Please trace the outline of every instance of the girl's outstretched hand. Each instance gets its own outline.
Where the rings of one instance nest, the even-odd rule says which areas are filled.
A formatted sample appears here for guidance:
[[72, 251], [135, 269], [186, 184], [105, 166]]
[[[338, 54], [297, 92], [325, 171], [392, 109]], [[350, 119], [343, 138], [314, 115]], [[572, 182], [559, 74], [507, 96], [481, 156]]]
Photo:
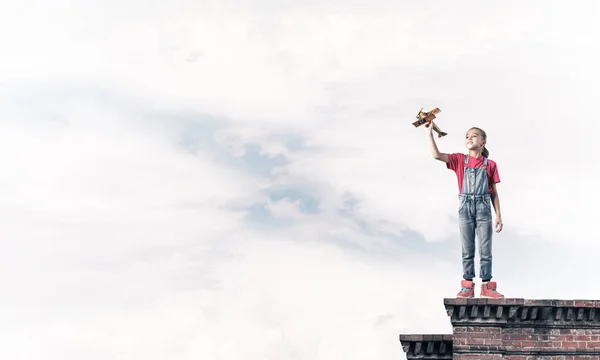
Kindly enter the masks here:
[[502, 230], [503, 226], [502, 220], [501, 217], [496, 217], [495, 225], [496, 227], [496, 232], [498, 233]]

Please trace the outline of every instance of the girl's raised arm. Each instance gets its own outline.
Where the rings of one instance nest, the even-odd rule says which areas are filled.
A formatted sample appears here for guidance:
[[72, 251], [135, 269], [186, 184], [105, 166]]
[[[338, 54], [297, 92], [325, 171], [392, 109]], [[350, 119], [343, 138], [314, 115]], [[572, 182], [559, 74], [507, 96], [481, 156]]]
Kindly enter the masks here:
[[432, 128], [433, 130], [433, 126], [430, 125], [427, 129], [428, 129], [428, 134], [431, 152], [434, 159], [441, 161], [445, 163], [448, 163], [449, 159], [447, 154], [445, 153], [441, 153], [438, 149], [434, 138]]

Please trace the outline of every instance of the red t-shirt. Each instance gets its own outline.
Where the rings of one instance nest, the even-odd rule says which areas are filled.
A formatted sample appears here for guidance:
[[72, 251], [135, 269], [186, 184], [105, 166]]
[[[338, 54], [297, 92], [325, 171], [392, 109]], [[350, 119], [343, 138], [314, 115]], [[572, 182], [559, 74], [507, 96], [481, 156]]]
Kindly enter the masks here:
[[[465, 154], [457, 153], [449, 154], [448, 155], [449, 162], [446, 164], [448, 169], [454, 170], [457, 176], [459, 193], [462, 191], [462, 184], [464, 172], [464, 168]], [[498, 173], [497, 164], [488, 158], [487, 170], [488, 186], [488, 193], [492, 194], [492, 183], [500, 183], [500, 178]], [[484, 157], [475, 158], [469, 155], [469, 161], [466, 167], [475, 168], [484, 167], [483, 163]]]

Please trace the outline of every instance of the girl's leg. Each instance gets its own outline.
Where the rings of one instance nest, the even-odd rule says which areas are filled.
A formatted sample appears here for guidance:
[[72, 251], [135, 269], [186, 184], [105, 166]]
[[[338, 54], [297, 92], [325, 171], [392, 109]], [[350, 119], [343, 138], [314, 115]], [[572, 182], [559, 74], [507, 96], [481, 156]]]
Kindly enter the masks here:
[[480, 279], [489, 280], [492, 278], [492, 242], [493, 228], [491, 212], [491, 202], [487, 199], [481, 199], [477, 204], [476, 229], [478, 240], [480, 259]]
[[474, 211], [473, 206], [474, 204], [470, 201], [463, 200], [459, 208], [459, 225], [462, 247], [462, 255], [463, 277], [466, 280], [471, 280], [475, 277], [474, 268], [475, 245], [476, 225], [475, 217], [473, 215]]

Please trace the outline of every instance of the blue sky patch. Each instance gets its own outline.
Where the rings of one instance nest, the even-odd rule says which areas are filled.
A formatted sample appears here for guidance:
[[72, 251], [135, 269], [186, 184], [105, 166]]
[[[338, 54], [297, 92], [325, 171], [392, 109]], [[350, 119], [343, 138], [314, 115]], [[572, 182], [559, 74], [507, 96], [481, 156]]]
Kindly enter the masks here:
[[287, 226], [292, 224], [293, 219], [287, 219], [274, 217], [270, 212], [263, 204], [255, 204], [246, 208], [246, 213], [245, 220], [260, 228], [263, 227], [282, 227]]
[[267, 193], [270, 199], [275, 202], [288, 198], [293, 202], [298, 201], [299, 205], [300, 211], [304, 213], [318, 213], [319, 209], [320, 203], [316, 194], [308, 188], [294, 187], [281, 187], [277, 188], [272, 188], [267, 190]]

